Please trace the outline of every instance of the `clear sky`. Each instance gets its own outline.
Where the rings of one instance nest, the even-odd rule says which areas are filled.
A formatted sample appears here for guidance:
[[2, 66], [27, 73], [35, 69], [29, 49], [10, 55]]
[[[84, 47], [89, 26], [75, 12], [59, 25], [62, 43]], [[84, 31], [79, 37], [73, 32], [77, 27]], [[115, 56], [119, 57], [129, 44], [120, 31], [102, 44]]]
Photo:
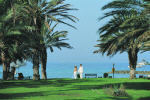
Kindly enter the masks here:
[[[105, 19], [101, 21], [98, 21], [98, 18], [104, 14], [106, 12], [108, 12], [108, 10], [103, 11], [101, 10], [102, 6], [103, 6], [113, 0], [67, 0], [63, 3], [73, 5], [72, 8], [76, 8], [79, 10], [77, 11], [71, 11], [68, 13], [75, 16], [80, 20], [76, 23], [70, 22], [66, 20], [66, 22], [68, 22], [76, 27], [77, 29], [72, 28], [63, 24], [60, 24], [54, 29], [60, 31], [64, 30], [68, 31], [68, 38], [70, 39], [65, 42], [69, 43], [73, 48], [74, 46], [74, 49], [70, 49], [62, 48], [62, 50], [57, 49], [59, 48], [54, 48], [54, 52], [52, 54], [49, 49], [47, 49], [48, 53], [48, 57], [47, 62], [50, 63], [57, 63], [55, 62], [64, 63], [73, 63], [71, 62], [83, 63], [87, 62], [94, 63], [119, 63], [117, 62], [124, 63], [128, 63], [128, 56], [126, 52], [121, 54], [117, 54], [113, 57], [112, 58], [108, 57], [105, 55], [103, 56], [99, 53], [93, 54], [93, 51], [98, 49], [99, 48], [93, 46], [99, 43], [96, 41], [99, 39], [99, 35], [97, 34], [97, 30], [105, 24], [110, 18]], [[144, 59], [150, 62], [149, 57], [150, 56], [149, 52], [145, 52], [147, 53], [139, 54], [138, 55], [138, 62], [142, 61]]]

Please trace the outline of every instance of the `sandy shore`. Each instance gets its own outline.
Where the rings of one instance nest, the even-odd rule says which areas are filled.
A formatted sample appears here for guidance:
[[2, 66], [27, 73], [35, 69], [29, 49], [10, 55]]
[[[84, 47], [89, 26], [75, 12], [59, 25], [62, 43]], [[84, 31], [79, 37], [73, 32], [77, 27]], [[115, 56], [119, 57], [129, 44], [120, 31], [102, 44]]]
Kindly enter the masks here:
[[[130, 70], [118, 70], [117, 72], [117, 69], [114, 73], [123, 74], [130, 74]], [[146, 72], [142, 71], [136, 71], [136, 74], [148, 74], [146, 75], [150, 74], [150, 71], [144, 71]], [[113, 73], [112, 71], [110, 72], [106, 72], [109, 73]]]

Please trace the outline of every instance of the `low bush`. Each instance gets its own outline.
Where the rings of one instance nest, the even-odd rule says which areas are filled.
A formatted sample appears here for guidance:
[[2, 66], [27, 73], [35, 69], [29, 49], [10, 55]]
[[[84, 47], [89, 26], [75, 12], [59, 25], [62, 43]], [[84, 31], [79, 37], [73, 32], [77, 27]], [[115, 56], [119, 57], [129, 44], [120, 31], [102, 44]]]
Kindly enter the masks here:
[[103, 77], [106, 78], [108, 77], [108, 73], [104, 73]]
[[118, 88], [118, 83], [115, 87], [115, 84], [113, 87], [112, 84], [109, 88], [105, 87], [104, 86], [103, 91], [105, 95], [118, 96], [122, 97], [126, 96], [130, 96], [126, 93], [125, 89], [125, 85], [124, 87], [122, 83], [120, 86], [120, 88]]
[[109, 78], [112, 78], [112, 76], [109, 76]]

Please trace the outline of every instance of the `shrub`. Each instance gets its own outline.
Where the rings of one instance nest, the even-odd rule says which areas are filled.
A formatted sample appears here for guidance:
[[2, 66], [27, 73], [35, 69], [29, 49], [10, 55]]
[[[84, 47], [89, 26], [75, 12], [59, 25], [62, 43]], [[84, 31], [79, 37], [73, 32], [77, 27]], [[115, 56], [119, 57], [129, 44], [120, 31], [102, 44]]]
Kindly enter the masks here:
[[108, 73], [104, 73], [103, 77], [106, 78], [108, 77]]
[[77, 74], [77, 78], [80, 78], [80, 74]]
[[124, 87], [122, 83], [120, 86], [120, 88], [118, 88], [118, 83], [115, 87], [115, 84], [112, 88], [112, 84], [108, 89], [107, 86], [103, 88], [103, 91], [105, 95], [118, 96], [129, 96], [125, 91], [125, 85]]
[[109, 76], [109, 78], [112, 78], [112, 76]]

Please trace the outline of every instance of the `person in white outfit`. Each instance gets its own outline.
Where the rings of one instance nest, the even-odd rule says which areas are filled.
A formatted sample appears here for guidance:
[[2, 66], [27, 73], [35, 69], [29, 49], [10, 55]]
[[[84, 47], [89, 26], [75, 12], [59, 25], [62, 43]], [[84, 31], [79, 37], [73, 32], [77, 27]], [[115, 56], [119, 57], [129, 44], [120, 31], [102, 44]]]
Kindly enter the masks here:
[[83, 69], [83, 67], [81, 63], [78, 71], [80, 75], [80, 79], [82, 79]]
[[75, 64], [74, 68], [74, 72], [73, 70], [74, 75], [74, 79], [78, 78], [77, 77], [77, 66]]

